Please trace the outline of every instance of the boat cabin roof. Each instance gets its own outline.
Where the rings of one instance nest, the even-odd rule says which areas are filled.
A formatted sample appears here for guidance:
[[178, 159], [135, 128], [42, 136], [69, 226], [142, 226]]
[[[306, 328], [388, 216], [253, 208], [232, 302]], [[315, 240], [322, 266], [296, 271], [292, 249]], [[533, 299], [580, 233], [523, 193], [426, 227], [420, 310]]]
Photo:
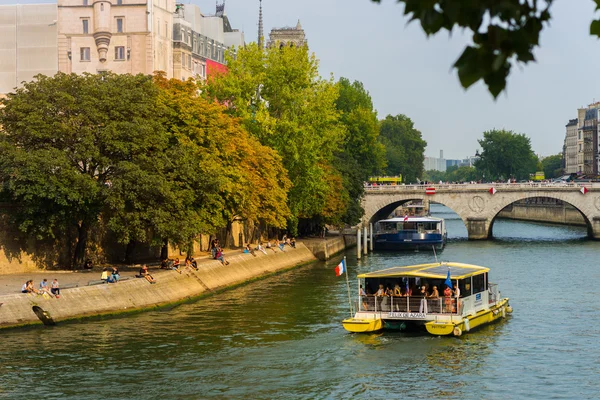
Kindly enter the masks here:
[[438, 222], [439, 222], [443, 220], [442, 218], [433, 217], [413, 216], [408, 216], [408, 219], [405, 221], [405, 217], [396, 217], [388, 219], [376, 221], [379, 223], [394, 222]]
[[396, 277], [416, 277], [438, 279], [443, 279], [447, 278], [448, 270], [450, 270], [451, 279], [463, 279], [472, 276], [488, 272], [490, 268], [467, 264], [452, 262], [444, 262], [440, 263], [435, 263], [398, 267], [394, 267], [378, 271], [358, 275], [358, 278], [373, 278]]

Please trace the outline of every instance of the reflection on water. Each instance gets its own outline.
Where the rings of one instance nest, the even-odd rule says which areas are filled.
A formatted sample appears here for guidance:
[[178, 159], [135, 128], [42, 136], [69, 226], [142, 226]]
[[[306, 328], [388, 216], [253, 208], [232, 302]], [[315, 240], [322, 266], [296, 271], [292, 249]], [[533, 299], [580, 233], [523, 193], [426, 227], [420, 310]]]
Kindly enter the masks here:
[[[491, 278], [511, 300], [515, 312], [512, 318], [458, 338], [389, 332], [367, 335], [347, 334], [339, 322], [349, 314], [345, 280], [334, 276], [333, 268], [339, 260], [317, 263], [193, 303], [123, 318], [65, 324], [52, 328], [1, 331], [0, 361], [0, 398], [21, 398], [24, 392], [47, 399], [154, 398], [196, 399], [201, 398], [416, 398], [595, 398], [598, 389], [600, 324], [597, 317], [600, 306], [592, 282], [600, 281], [600, 270], [597, 266], [598, 243], [584, 240], [585, 229], [497, 220], [494, 227], [495, 241], [467, 242], [463, 222], [455, 216], [448, 219], [450, 241], [439, 258], [491, 266]], [[347, 253], [352, 289], [356, 290], [355, 274], [397, 265], [431, 262], [432, 252], [376, 253], [357, 261], [352, 250]]]

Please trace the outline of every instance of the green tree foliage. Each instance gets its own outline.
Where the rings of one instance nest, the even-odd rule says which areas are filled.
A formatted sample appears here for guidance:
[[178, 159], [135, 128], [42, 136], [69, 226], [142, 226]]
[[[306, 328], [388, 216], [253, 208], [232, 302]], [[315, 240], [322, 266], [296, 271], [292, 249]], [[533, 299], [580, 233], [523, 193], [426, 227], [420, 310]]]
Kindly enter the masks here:
[[405, 182], [414, 182], [418, 179], [423, 179], [424, 169], [423, 171], [424, 153], [427, 142], [423, 139], [420, 131], [415, 128], [412, 120], [404, 115], [400, 114], [396, 116], [388, 115], [385, 119], [380, 122], [380, 134], [379, 139], [386, 149], [386, 154], [387, 164], [386, 175], [396, 176], [402, 174]]
[[267, 224], [276, 227], [284, 227], [290, 212], [287, 206], [287, 193], [291, 185], [279, 155], [272, 149], [263, 145], [245, 131], [237, 119], [227, 114], [225, 107], [197, 95], [198, 86], [191, 80], [184, 82], [175, 79], [167, 80], [158, 74], [154, 80], [162, 90], [160, 98], [165, 108], [164, 122], [172, 144], [170, 151], [171, 166], [168, 170], [167, 179], [171, 182], [175, 182], [179, 197], [184, 204], [179, 210], [179, 223], [171, 223], [177, 232], [165, 231], [165, 237], [178, 239], [177, 243], [181, 245], [201, 233], [212, 233], [216, 227], [230, 227], [235, 218]]
[[560, 154], [549, 156], [544, 158], [541, 163], [543, 168], [544, 174], [546, 179], [556, 178], [562, 175], [563, 171], [562, 167], [563, 157], [562, 153], [558, 153]]
[[379, 124], [376, 112], [373, 107], [372, 99], [361, 82], [356, 81], [352, 82], [345, 78], [341, 78], [338, 83], [339, 89], [339, 97], [336, 102], [337, 107], [341, 112], [341, 122], [345, 125], [347, 133], [341, 149], [338, 153], [335, 165], [342, 175], [343, 179], [343, 186], [348, 193], [347, 213], [343, 218], [343, 222], [351, 224], [357, 224], [364, 213], [359, 203], [364, 193], [364, 182], [370, 177], [381, 173], [386, 164], [385, 149], [378, 140], [379, 134]]
[[425, 180], [435, 183], [441, 181], [445, 183], [460, 183], [465, 182], [478, 181], [482, 179], [482, 175], [481, 172], [477, 171], [475, 167], [453, 165], [447, 168], [445, 172], [433, 170], [427, 171], [425, 173]]
[[[457, 27], [471, 33], [472, 43], [467, 46], [454, 65], [457, 70], [459, 79], [463, 87], [467, 88], [479, 80], [483, 80], [494, 98], [503, 91], [513, 63], [527, 63], [535, 60], [533, 52], [539, 44], [540, 34], [551, 18], [550, 10], [555, 0], [533, 0], [529, 1], [515, 0], [481, 0], [459, 1], [434, 0], [430, 1], [412, 0], [398, 0], [399, 3], [404, 3], [404, 14], [410, 17], [410, 21], [417, 20], [427, 35], [433, 35], [444, 29], [450, 33]], [[600, 21], [593, 21], [590, 28], [591, 34], [600, 36]], [[599, 10], [600, 0], [594, 0]], [[371, 0], [377, 3], [381, 0]]]
[[[156, 119], [158, 91], [148, 76], [136, 76], [107, 74], [78, 76], [59, 73], [53, 78], [38, 75], [35, 81], [27, 83], [3, 100], [0, 109], [0, 124], [4, 130], [0, 144], [0, 180], [3, 197], [17, 206], [6, 209], [10, 221], [23, 235], [40, 239], [58, 239], [71, 236], [76, 230], [72, 263], [77, 266], [83, 264], [90, 228], [96, 225], [105, 206], [113, 201], [111, 188], [120, 185], [122, 181], [132, 179], [130, 174], [162, 161], [159, 155], [166, 145], [164, 130]], [[140, 193], [132, 186], [131, 196], [139, 197]]]
[[476, 166], [477, 170], [484, 174], [488, 180], [495, 179], [507, 179], [510, 177], [518, 179], [528, 179], [530, 174], [535, 172], [538, 159], [531, 147], [530, 139], [525, 134], [518, 134], [512, 131], [502, 130], [493, 130], [484, 132], [483, 138], [478, 141], [482, 148], [481, 158], [477, 161]]
[[52, 78], [40, 76], [3, 100], [0, 110], [0, 123], [5, 131], [0, 136], [0, 198], [15, 206], [2, 208], [8, 223], [22, 233], [23, 237], [51, 241], [73, 247], [68, 263], [79, 267], [84, 261], [89, 234], [99, 225], [110, 228], [111, 237], [124, 244], [139, 242], [164, 244], [170, 241], [185, 249], [199, 233], [213, 233], [217, 228], [229, 226], [234, 217], [283, 227], [289, 214], [287, 195], [290, 185], [279, 155], [246, 132], [238, 120], [225, 112], [225, 107], [198, 96], [198, 86], [192, 81], [167, 80], [160, 75], [155, 77], [107, 74], [97, 75], [58, 74]]
[[332, 165], [334, 157], [345, 137], [345, 127], [339, 122], [340, 114], [335, 103], [339, 95], [338, 86], [330, 80], [319, 79], [317, 62], [305, 46], [261, 49], [254, 43], [238, 50], [236, 57], [228, 56], [228, 73], [208, 81], [203, 90], [204, 95], [227, 105], [230, 113], [242, 120], [244, 125], [261, 143], [274, 149], [279, 153], [292, 184], [288, 197], [288, 202], [291, 212], [288, 227], [294, 235], [297, 231], [298, 221], [315, 219], [321, 222], [339, 222], [346, 212], [344, 207], [333, 209], [329, 206], [332, 200], [339, 198], [340, 185], [332, 185], [332, 182], [341, 182], [341, 175]]

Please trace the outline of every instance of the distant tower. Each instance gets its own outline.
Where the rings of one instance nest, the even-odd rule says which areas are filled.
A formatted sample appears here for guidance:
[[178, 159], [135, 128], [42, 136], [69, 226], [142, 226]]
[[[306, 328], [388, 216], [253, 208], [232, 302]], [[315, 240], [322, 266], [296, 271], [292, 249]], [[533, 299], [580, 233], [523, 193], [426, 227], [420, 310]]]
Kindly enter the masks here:
[[258, 35], [258, 45], [260, 49], [264, 48], [264, 40], [263, 23], [262, 4], [262, 0], [259, 0], [259, 14]]
[[307, 45], [306, 36], [299, 19], [295, 27], [272, 28], [270, 35], [270, 39], [267, 45], [269, 47], [277, 46], [281, 48], [285, 46], [296, 47]]

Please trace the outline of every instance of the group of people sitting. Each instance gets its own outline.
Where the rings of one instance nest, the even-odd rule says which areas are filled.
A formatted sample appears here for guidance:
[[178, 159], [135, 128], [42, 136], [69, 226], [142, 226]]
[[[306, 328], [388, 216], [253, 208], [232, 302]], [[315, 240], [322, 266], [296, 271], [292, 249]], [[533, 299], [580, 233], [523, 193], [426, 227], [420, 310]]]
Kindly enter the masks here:
[[105, 283], [116, 283], [120, 280], [120, 275], [119, 271], [117, 267], [113, 267], [111, 268], [109, 273], [109, 269], [110, 268], [106, 267], [102, 269], [101, 280]]
[[21, 289], [21, 293], [29, 293], [43, 295], [45, 294], [53, 297], [60, 298], [60, 289], [59, 284], [57, 279], [54, 279], [49, 287], [48, 280], [44, 278], [39, 285], [39, 289], [36, 289], [33, 280], [29, 280], [24, 283]]

